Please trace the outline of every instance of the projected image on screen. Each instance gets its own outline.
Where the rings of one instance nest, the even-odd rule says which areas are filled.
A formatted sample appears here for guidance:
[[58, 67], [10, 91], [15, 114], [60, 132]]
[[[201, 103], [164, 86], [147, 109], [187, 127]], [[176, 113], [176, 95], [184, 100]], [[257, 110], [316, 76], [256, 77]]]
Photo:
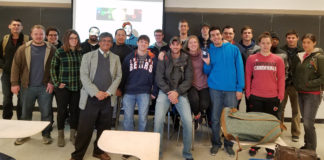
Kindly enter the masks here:
[[163, 0], [73, 0], [73, 28], [78, 31], [82, 42], [89, 38], [89, 27], [95, 26], [99, 28], [101, 32], [109, 32], [114, 34], [117, 29], [122, 28], [122, 24], [127, 21], [132, 24], [133, 32], [137, 36], [144, 34], [148, 35], [150, 38], [151, 44], [155, 42], [154, 35], [154, 30], [158, 29], [162, 29], [163, 13]]
[[140, 9], [129, 9], [125, 8], [121, 9], [115, 8], [97, 8], [97, 12], [96, 19], [99, 20], [119, 21], [126, 21], [141, 22], [142, 16], [142, 10]]

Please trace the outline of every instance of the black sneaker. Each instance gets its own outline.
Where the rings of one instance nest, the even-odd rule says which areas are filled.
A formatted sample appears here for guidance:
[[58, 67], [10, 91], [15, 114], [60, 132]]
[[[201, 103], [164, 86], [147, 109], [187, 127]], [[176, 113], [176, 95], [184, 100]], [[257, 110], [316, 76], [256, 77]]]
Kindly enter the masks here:
[[235, 154], [234, 149], [233, 151], [232, 147], [228, 146], [225, 146], [224, 148], [226, 152], [227, 153], [231, 156], [234, 156]]
[[249, 151], [249, 155], [251, 156], [255, 156], [258, 150], [258, 148], [252, 147], [251, 147]]
[[192, 158], [186, 158], [186, 160], [195, 160]]
[[199, 119], [195, 119], [194, 122], [194, 128], [196, 131], [199, 127]]
[[273, 159], [274, 157], [274, 152], [267, 152], [267, 157], [265, 158], [269, 159]]
[[301, 149], [307, 149], [305, 145], [301, 147], [299, 148]]
[[212, 148], [210, 150], [211, 155], [215, 156], [217, 153], [219, 149], [219, 146], [212, 146]]

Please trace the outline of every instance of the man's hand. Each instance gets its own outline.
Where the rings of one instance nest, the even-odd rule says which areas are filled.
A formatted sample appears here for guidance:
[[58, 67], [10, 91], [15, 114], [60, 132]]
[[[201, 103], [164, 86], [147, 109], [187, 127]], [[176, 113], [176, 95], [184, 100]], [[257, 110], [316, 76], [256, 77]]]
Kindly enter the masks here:
[[208, 66], [210, 63], [210, 57], [208, 53], [206, 58], [205, 59], [202, 55], [202, 59]]
[[240, 100], [242, 97], [243, 93], [241, 92], [236, 92], [236, 96], [237, 100]]
[[155, 99], [156, 98], [152, 93], [151, 95], [151, 99]]
[[166, 94], [168, 94], [168, 98], [172, 104], [177, 104], [178, 102], [178, 96], [179, 96], [178, 92], [174, 91], [170, 91]]
[[161, 51], [158, 56], [158, 60], [163, 61], [164, 60], [165, 52], [163, 51]]
[[61, 82], [58, 88], [62, 88], [61, 89], [65, 87], [66, 84], [62, 83]]
[[48, 92], [49, 94], [53, 94], [52, 93], [54, 89], [54, 85], [50, 83], [47, 84], [46, 92]]
[[11, 92], [14, 94], [18, 95], [18, 93], [20, 90], [20, 86], [18, 85], [13, 86], [11, 88]]
[[98, 93], [97, 91], [96, 98], [100, 101], [106, 98], [108, 94], [109, 93], [105, 92], [99, 91]]
[[122, 96], [122, 91], [119, 89], [117, 89], [116, 94], [116, 96]]

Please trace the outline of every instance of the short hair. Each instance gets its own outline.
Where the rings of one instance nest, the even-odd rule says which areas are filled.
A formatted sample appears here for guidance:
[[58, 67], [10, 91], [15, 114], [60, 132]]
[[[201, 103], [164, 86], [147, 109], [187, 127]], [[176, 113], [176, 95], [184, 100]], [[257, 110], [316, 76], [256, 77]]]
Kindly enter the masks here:
[[42, 29], [45, 33], [45, 27], [42, 25], [39, 24], [35, 25], [31, 28], [30, 33], [32, 33], [32, 32], [35, 28], [40, 29]]
[[241, 33], [242, 35], [244, 31], [248, 29], [251, 29], [252, 34], [253, 32], [253, 28], [250, 26], [246, 25], [242, 28], [241, 29]]
[[198, 37], [195, 35], [190, 35], [185, 42], [185, 43], [183, 47], [184, 51], [189, 52], [190, 50], [188, 46], [189, 45], [189, 41], [192, 39], [195, 39], [197, 41], [198, 45], [198, 51], [200, 49], [200, 45]]
[[187, 23], [189, 26], [189, 22], [185, 19], [181, 19], [178, 24], [183, 23]]
[[235, 32], [235, 30], [233, 26], [227, 25], [222, 29], [222, 31], [223, 33], [225, 29], [233, 29], [234, 34]]
[[301, 40], [303, 41], [303, 40], [307, 38], [311, 40], [313, 43], [317, 42], [316, 39], [315, 35], [311, 33], [308, 33], [304, 35]]
[[118, 31], [124, 31], [126, 35], [126, 31], [124, 29], [120, 28], [115, 31], [115, 36], [116, 36]]
[[22, 25], [22, 20], [17, 18], [13, 19], [10, 21], [10, 24], [15, 21], [18, 22], [20, 22]]
[[103, 38], [110, 37], [113, 41], [113, 37], [112, 34], [107, 32], [104, 32], [100, 34], [99, 37], [99, 43]]
[[137, 41], [138, 43], [140, 40], [144, 40], [148, 42], [149, 44], [150, 42], [150, 40], [148, 36], [146, 35], [140, 35]]
[[211, 32], [211, 31], [218, 30], [219, 30], [220, 33], [222, 33], [221, 28], [218, 26], [214, 26], [210, 28], [209, 31], [209, 37]]
[[258, 38], [258, 42], [260, 43], [262, 39], [267, 38], [269, 38], [271, 42], [272, 40], [272, 38], [270, 33], [268, 32], [263, 32]]
[[158, 33], [162, 33], [164, 36], [164, 33], [162, 29], [156, 29], [154, 32], [154, 34], [158, 32]]
[[54, 31], [57, 32], [58, 35], [60, 35], [60, 30], [59, 32], [58, 28], [51, 26], [47, 28], [46, 31], [46, 35], [47, 37], [50, 31]]
[[99, 27], [93, 26], [89, 28], [89, 32], [94, 28], [98, 30], [100, 34], [100, 29], [98, 28]]
[[77, 37], [78, 41], [76, 46], [76, 50], [81, 50], [80, 38], [79, 35], [76, 30], [70, 29], [66, 31], [63, 37], [63, 45], [62, 47], [65, 52], [69, 52], [70, 48], [70, 46], [69, 42], [71, 34], [73, 34], [77, 35]]
[[291, 30], [290, 30], [286, 33], [285, 37], [286, 35], [286, 37], [290, 35], [295, 35], [298, 39], [299, 36], [297, 32], [293, 29]]
[[129, 22], [125, 22], [122, 24], [122, 28], [123, 28], [127, 25], [130, 25], [132, 28], [132, 24]]
[[210, 25], [207, 23], [203, 23], [200, 28], [201, 30], [203, 27], [207, 27], [210, 28]]

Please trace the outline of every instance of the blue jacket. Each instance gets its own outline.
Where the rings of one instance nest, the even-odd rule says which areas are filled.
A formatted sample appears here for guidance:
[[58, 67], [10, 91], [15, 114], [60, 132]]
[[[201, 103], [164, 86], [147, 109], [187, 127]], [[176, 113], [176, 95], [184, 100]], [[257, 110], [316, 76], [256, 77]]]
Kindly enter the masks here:
[[208, 79], [207, 81], [209, 87], [215, 90], [228, 91], [237, 91], [242, 92], [245, 85], [244, 78], [244, 69], [241, 55], [239, 50], [236, 46], [229, 43], [223, 43], [221, 47], [216, 47], [212, 42], [209, 48], [210, 64], [208, 65], [204, 64], [204, 68], [203, 69], [204, 73], [208, 75]]
[[135, 37], [132, 33], [129, 39], [126, 39], [125, 44], [131, 45], [133, 47], [131, 48], [136, 48], [137, 47], [137, 43], [138, 39], [139, 38]]
[[156, 86], [155, 79], [155, 73], [157, 65], [157, 58], [152, 52], [148, 51], [148, 54], [145, 62], [143, 66], [140, 66], [137, 61], [137, 50], [133, 51], [133, 52], [126, 56], [123, 63], [122, 68], [123, 73], [121, 85], [122, 87], [123, 93], [132, 94], [138, 94], [145, 93], [152, 94], [156, 97], [157, 97], [158, 91], [157, 84]]

